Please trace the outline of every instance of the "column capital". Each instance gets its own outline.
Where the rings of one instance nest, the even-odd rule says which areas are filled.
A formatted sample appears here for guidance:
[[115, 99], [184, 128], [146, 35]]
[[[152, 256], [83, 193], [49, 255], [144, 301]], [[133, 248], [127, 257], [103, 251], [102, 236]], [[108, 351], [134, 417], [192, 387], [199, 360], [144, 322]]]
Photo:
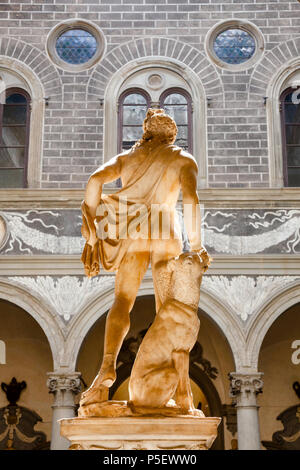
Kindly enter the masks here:
[[264, 373], [243, 373], [233, 372], [229, 374], [230, 384], [230, 395], [233, 399], [238, 396], [243, 395], [249, 396], [252, 395], [256, 397], [257, 394], [262, 393], [263, 383], [262, 377]]
[[75, 394], [79, 393], [81, 389], [80, 376], [82, 375], [78, 372], [67, 373], [53, 372], [48, 372], [47, 386], [49, 390], [49, 393], [55, 393], [61, 391], [67, 391], [72, 392]]

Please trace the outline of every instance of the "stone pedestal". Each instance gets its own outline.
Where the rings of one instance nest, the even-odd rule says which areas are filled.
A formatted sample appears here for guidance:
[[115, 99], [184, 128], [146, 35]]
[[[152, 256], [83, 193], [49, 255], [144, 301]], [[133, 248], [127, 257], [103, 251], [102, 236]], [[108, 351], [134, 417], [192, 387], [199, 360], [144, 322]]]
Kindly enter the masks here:
[[67, 438], [71, 443], [70, 450], [208, 450], [213, 443], [217, 435], [217, 428], [222, 418], [210, 417], [206, 418], [190, 416], [162, 417], [163, 416], [140, 417], [126, 417], [110, 418], [106, 417], [84, 418], [72, 418], [60, 420], [61, 435]]

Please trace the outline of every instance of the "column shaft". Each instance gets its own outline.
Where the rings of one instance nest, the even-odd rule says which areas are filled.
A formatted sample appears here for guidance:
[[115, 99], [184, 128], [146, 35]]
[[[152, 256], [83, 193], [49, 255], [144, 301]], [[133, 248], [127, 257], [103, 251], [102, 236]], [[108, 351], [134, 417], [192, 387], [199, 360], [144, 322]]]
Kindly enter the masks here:
[[263, 382], [261, 378], [263, 374], [259, 373], [246, 374], [236, 373], [230, 373], [231, 385], [231, 395], [235, 400], [237, 411], [238, 449], [241, 450], [261, 450], [260, 435], [260, 431], [257, 400], [257, 394], [262, 392]]
[[71, 374], [51, 373], [47, 374], [50, 376], [47, 383], [50, 393], [53, 393], [54, 397], [54, 401], [52, 406], [53, 412], [52, 423], [52, 427], [51, 450], [67, 450], [70, 444], [68, 440], [61, 436], [59, 420], [65, 418], [75, 417], [75, 405], [74, 400], [75, 396], [80, 390], [80, 380], [79, 378], [80, 374], [75, 372]]

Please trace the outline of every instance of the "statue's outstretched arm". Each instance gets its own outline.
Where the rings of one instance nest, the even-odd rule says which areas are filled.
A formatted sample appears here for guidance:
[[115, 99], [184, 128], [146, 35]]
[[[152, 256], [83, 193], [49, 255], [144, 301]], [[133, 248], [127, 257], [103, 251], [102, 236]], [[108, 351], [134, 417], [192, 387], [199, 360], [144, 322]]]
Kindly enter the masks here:
[[102, 188], [103, 184], [111, 182], [119, 178], [121, 174], [121, 161], [119, 157], [114, 157], [94, 172], [89, 179], [86, 188], [84, 201], [82, 203], [83, 224], [82, 233], [90, 245], [93, 247], [97, 240], [96, 233], [96, 229], [94, 224], [94, 220], [96, 216], [96, 210], [101, 200]]
[[197, 175], [198, 171], [196, 163], [192, 160], [182, 167], [180, 175], [181, 188], [182, 192], [184, 221], [192, 251], [198, 251], [202, 249], [201, 240], [201, 217], [200, 206], [197, 191]]

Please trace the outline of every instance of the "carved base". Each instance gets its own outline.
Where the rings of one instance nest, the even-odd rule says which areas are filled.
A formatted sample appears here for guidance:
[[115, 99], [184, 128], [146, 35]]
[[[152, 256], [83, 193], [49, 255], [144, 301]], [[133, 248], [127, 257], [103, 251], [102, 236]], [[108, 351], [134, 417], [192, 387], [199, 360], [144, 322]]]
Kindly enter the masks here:
[[193, 416], [155, 417], [140, 417], [120, 417], [110, 418], [106, 417], [86, 418], [73, 418], [60, 420], [61, 435], [65, 437], [71, 441], [70, 450], [208, 450], [216, 439], [218, 426], [222, 418], [210, 417], [206, 418]]

